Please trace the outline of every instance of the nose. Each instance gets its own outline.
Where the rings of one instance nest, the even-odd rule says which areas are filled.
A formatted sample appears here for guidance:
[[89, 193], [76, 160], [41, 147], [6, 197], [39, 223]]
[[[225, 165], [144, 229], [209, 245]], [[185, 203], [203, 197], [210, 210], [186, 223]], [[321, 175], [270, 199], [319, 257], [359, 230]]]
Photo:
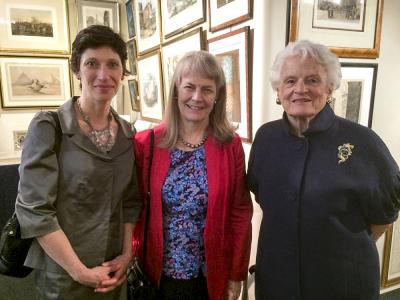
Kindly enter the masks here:
[[193, 93], [192, 98], [194, 100], [201, 100], [202, 98], [202, 92], [201, 88], [196, 88]]
[[300, 93], [305, 93], [309, 90], [308, 89], [306, 85], [303, 80], [298, 80], [296, 83], [295, 88], [295, 92]]
[[108, 79], [110, 73], [107, 67], [105, 66], [101, 66], [98, 71], [98, 78], [103, 80]]

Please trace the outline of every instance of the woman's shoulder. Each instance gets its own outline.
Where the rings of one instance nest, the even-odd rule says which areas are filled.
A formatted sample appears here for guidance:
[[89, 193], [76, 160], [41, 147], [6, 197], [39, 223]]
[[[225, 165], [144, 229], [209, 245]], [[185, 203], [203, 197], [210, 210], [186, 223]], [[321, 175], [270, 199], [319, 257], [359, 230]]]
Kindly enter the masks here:
[[146, 129], [135, 133], [134, 139], [136, 144], [148, 144], [150, 139], [150, 135], [152, 131], [153, 131], [156, 138], [158, 138], [162, 133], [162, 132], [165, 128], [166, 127], [162, 124], [160, 124], [150, 129]]

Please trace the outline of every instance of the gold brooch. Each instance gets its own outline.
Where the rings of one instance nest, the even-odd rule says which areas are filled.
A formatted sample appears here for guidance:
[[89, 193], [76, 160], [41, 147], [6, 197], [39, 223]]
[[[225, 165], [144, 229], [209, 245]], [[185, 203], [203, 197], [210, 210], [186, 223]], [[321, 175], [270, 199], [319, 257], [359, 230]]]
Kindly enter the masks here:
[[345, 162], [349, 157], [352, 153], [352, 150], [354, 147], [355, 146], [349, 143], [345, 143], [342, 145], [338, 146], [338, 156], [339, 160], [338, 162], [339, 164]]

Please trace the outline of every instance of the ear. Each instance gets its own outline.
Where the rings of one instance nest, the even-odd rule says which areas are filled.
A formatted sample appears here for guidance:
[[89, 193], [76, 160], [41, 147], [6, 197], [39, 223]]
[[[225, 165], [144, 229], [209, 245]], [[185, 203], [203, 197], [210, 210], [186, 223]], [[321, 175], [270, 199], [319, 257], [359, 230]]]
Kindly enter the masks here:
[[79, 72], [78, 73], [74, 73], [74, 74], [76, 78], [76, 79], [80, 81], [81, 79]]

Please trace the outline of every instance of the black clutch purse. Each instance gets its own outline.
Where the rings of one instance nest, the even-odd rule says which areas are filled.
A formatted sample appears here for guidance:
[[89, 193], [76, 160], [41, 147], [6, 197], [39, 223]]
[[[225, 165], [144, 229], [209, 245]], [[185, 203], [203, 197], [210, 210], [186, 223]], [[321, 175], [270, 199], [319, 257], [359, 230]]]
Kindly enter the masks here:
[[6, 224], [3, 228], [1, 232], [0, 245], [0, 274], [1, 274], [13, 277], [17, 277], [21, 278], [26, 276], [31, 273], [32, 269], [23, 265], [32, 242], [32, 239], [21, 239], [20, 229], [20, 225], [15, 213], [14, 213], [12, 217], [8, 220]]

